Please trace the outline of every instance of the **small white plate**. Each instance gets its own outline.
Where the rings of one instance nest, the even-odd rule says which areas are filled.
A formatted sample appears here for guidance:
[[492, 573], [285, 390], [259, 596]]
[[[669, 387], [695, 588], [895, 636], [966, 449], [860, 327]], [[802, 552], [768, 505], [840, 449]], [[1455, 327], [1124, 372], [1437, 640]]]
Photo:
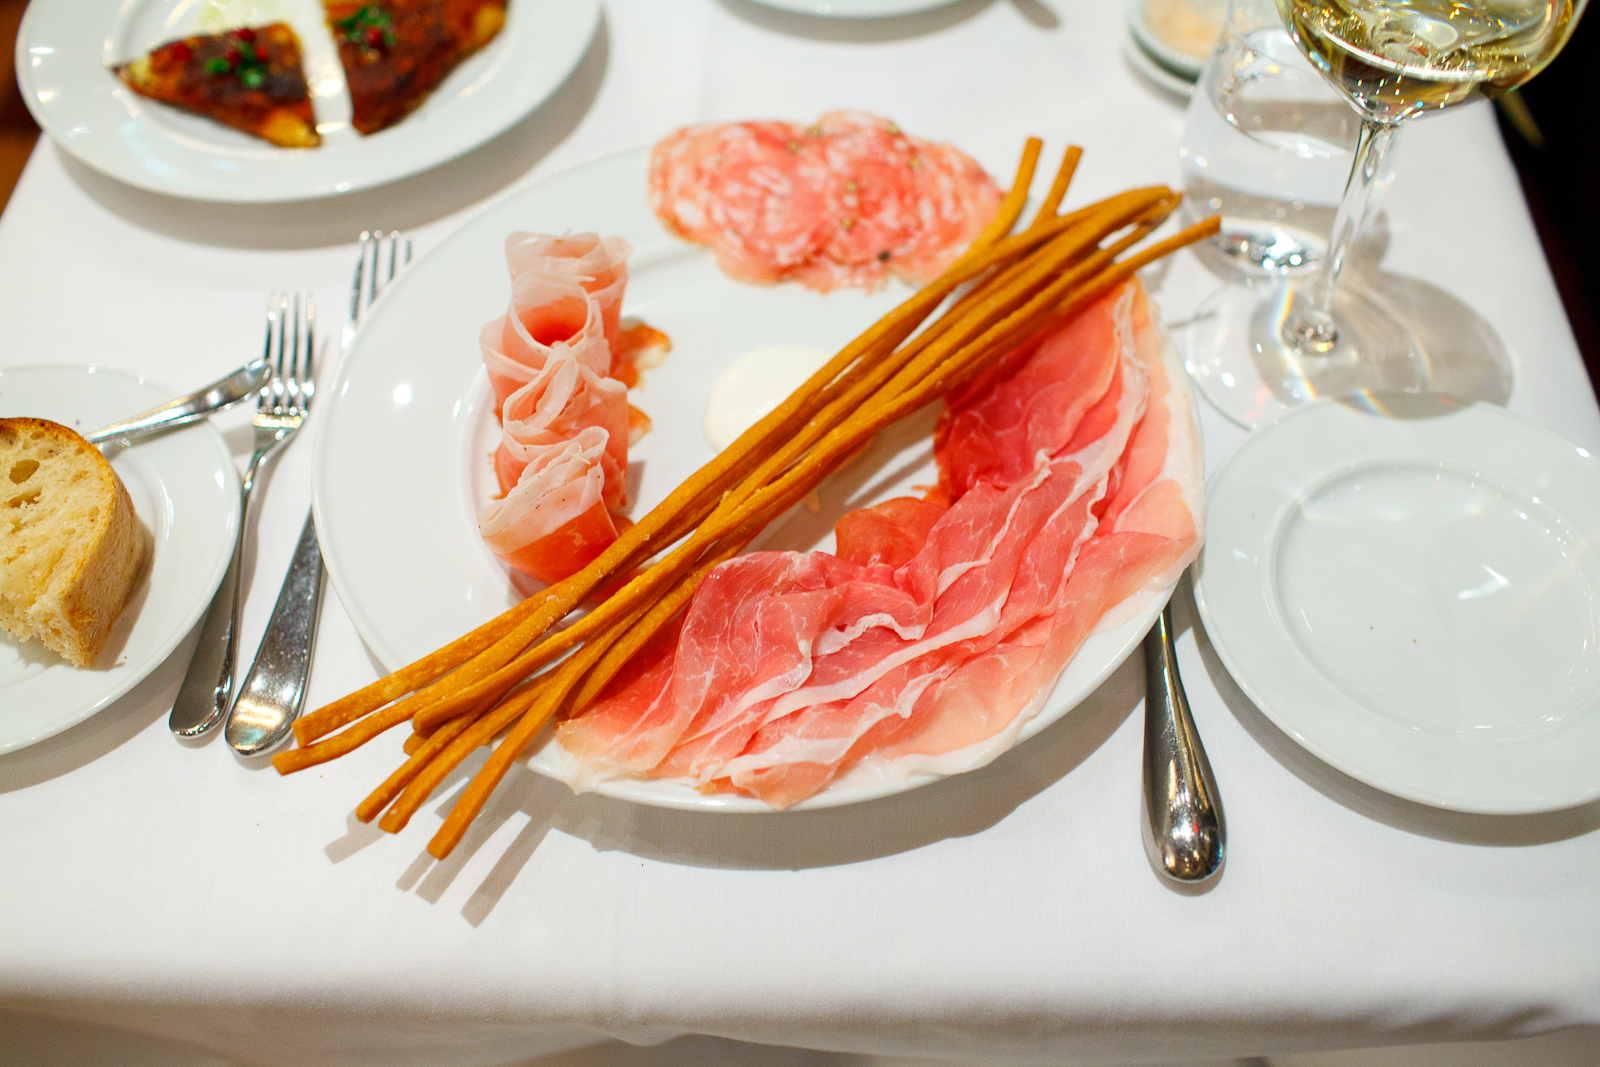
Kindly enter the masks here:
[[[139, 519], [153, 535], [153, 556], [146, 575], [117, 622], [99, 666], [79, 669], [35, 643], [19, 643], [0, 632], [0, 753], [20, 748], [52, 736], [83, 720], [126, 693], [164, 661], [190, 631], [208, 605], [232, 555], [239, 521], [239, 479], [230, 453], [218, 432], [204, 422], [126, 447], [109, 449], [110, 461], [127, 488]], [[0, 369], [0, 417], [42, 417], [85, 433], [168, 400], [175, 394], [146, 380], [102, 367], [34, 366]]]
[[1484, 402], [1465, 407], [1438, 397], [1390, 394], [1307, 404], [1258, 431], [1215, 473], [1208, 495], [1208, 537], [1194, 589], [1206, 630], [1224, 665], [1266, 716], [1308, 751], [1358, 780], [1398, 796], [1445, 809], [1502, 815], [1557, 810], [1600, 798], [1600, 460], [1536, 423]]
[[[562, 84], [583, 55], [599, 21], [598, 0], [512, 0], [505, 28], [483, 51], [462, 63], [416, 112], [389, 129], [364, 137], [349, 126], [350, 105], [337, 52], [318, 0], [44, 0], [32, 0], [18, 32], [16, 66], [24, 100], [42, 128], [81, 162], [128, 184], [167, 195], [203, 201], [267, 203], [326, 197], [393, 181], [439, 165], [485, 143], [531, 112]], [[136, 95], [111, 73], [109, 66], [138, 57], [160, 43], [189, 35], [278, 20], [290, 22], [300, 37], [323, 145], [313, 149], [281, 149], [215, 122]]]
[[[707, 252], [668, 235], [645, 203], [647, 151], [630, 149], [508, 194], [479, 213], [392, 283], [364, 321], [322, 404], [314, 455], [313, 494], [324, 556], [341, 601], [372, 652], [390, 671], [410, 663], [501, 613], [523, 597], [478, 534], [474, 515], [495, 490], [489, 459], [499, 436], [477, 340], [481, 325], [504, 312], [509, 297], [503, 246], [511, 230], [600, 232], [632, 243], [625, 311], [668, 333], [673, 350], [629, 398], [653, 419], [653, 428], [630, 452], [630, 512], [641, 516], [714, 455], [700, 428], [710, 387], [729, 364], [751, 349], [780, 343], [836, 351], [909, 295], [903, 286], [868, 296], [848, 289], [823, 296], [793, 284], [755, 288], [724, 276]], [[906, 493], [936, 480], [931, 452], [931, 414], [885, 431], [863, 456], [820, 487], [821, 512], [799, 507], [770, 527], [761, 544], [802, 550], [831, 544], [831, 524], [842, 511]], [[1021, 726], [1019, 742], [1057, 720], [1096, 688], [1139, 643], [1167, 598], [1163, 594], [1123, 624], [1091, 635], [1066, 669], [1041, 711]], [[724, 794], [705, 796], [682, 782], [613, 780], [597, 787], [607, 795], [647, 804], [693, 810], [770, 812], [761, 800]], [[893, 793], [935, 780], [926, 773], [909, 779], [859, 783], [843, 780], [791, 810], [847, 804]], [[557, 747], [551, 742], [529, 759], [534, 770], [561, 779]]]
[[[1135, 43], [1147, 55], [1151, 62], [1175, 76], [1192, 83], [1199, 78], [1211, 48], [1206, 48], [1207, 55], [1194, 56], [1162, 38], [1149, 23], [1146, 10], [1150, 0], [1133, 0], [1128, 9], [1127, 21], [1130, 33]], [[1215, 16], [1217, 28], [1216, 33], [1220, 35], [1227, 5], [1217, 0], [1187, 0], [1187, 6], [1193, 7], [1196, 17]]]

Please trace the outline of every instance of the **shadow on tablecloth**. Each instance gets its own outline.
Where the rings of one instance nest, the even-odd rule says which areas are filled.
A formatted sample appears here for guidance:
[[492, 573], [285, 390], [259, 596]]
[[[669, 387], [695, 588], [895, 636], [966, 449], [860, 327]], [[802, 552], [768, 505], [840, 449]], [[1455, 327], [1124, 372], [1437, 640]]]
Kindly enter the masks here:
[[[687, 812], [645, 806], [592, 794], [574, 795], [565, 784], [542, 777], [523, 766], [514, 767], [457, 848], [446, 860], [436, 862], [423, 849], [396, 885], [436, 904], [476, 855], [509, 821], [527, 819], [462, 910], [473, 926], [483, 922], [552, 830], [587, 842], [597, 850], [623, 852], [645, 859], [695, 867], [759, 870], [803, 870], [863, 862], [982, 832], [1071, 772], [1104, 744], [1141, 702], [1143, 694], [1142, 660], [1133, 654], [1081, 705], [1029, 740], [979, 770], [939, 780], [901, 794], [845, 807], [772, 815]], [[428, 804], [428, 822], [446, 815], [487, 756], [480, 752], [455, 769]], [[386, 836], [378, 827], [361, 823], [350, 815], [345, 836], [326, 845], [325, 854], [337, 864]]]

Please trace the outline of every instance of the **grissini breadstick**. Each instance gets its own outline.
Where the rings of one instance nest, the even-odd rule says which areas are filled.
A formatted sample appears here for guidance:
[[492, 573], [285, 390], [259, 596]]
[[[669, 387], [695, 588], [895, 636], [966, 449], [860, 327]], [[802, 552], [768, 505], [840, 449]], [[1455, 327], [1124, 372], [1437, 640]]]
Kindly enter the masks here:
[[[886, 315], [821, 368], [780, 407], [761, 420], [607, 548], [588, 568], [534, 595], [484, 625], [418, 661], [297, 720], [293, 730], [303, 747], [488, 654], [468, 677], [456, 680], [447, 688], [456, 689], [500, 668], [585, 598], [605, 576], [637, 564], [699, 522], [731, 476], [741, 476], [765, 440], [781, 440], [792, 426], [809, 418], [820, 394], [865, 353], [902, 341], [958, 286], [982, 273], [993, 260], [1013, 258], [1055, 231], [1048, 230], [992, 248], [1014, 226], [1023, 209], [1043, 142], [1031, 137], [1025, 146], [1016, 178], [994, 219], [944, 276]], [[280, 754], [273, 760], [280, 772], [289, 773], [342, 754], [411, 716], [418, 705], [394, 708], [355, 738], [315, 753], [305, 747]], [[1078, 156], [1070, 149], [1062, 162], [1066, 172]], [[677, 520], [685, 510], [693, 512], [687, 525]]]
[[[293, 727], [299, 744], [307, 744], [443, 676], [498, 645], [522, 649], [582, 601], [603, 576], [619, 569], [640, 550], [661, 544], [661, 536], [676, 514], [732, 472], [767, 440], [780, 440], [798, 415], [810, 416], [804, 406], [854, 361], [892, 336], [895, 343], [911, 333], [955, 288], [986, 270], [991, 246], [1014, 226], [1023, 209], [1043, 142], [1032, 137], [1026, 142], [1015, 181], [990, 224], [943, 276], [892, 311], [834, 357], [792, 394], [788, 401], [759, 421], [604, 551], [591, 566], [533, 596], [456, 641], [358, 691], [300, 718]], [[311, 765], [302, 759], [274, 761], [284, 773]], [[998, 251], [997, 258], [1016, 255], [1021, 245], [1014, 244]], [[498, 656], [492, 672], [516, 654]], [[1077, 159], [1069, 149], [1062, 166]]]

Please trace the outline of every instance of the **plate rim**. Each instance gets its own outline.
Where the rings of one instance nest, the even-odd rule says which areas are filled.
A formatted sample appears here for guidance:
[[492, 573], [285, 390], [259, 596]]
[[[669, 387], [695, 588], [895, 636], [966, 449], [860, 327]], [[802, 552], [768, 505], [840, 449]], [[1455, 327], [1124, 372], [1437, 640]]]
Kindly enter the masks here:
[[852, 10], [820, 12], [815, 9], [828, 0], [749, 0], [754, 4], [772, 10], [818, 18], [853, 20], [858, 19], [891, 18], [922, 13], [953, 5], [959, 0], [834, 0]]
[[[1193, 585], [1194, 599], [1208, 638], [1231, 679], [1272, 726], [1313, 757], [1356, 781], [1392, 796], [1432, 808], [1475, 815], [1524, 816], [1568, 810], [1600, 799], [1600, 774], [1587, 787], [1560, 801], [1479, 802], [1409, 783], [1363, 765], [1362, 761], [1305, 732], [1297, 723], [1296, 715], [1279, 708], [1251, 671], [1235, 645], [1239, 635], [1222, 598], [1207, 596], [1207, 554], [1238, 538], [1208, 539], [1196, 564]], [[1241, 464], [1251, 462], [1257, 450], [1269, 448], [1279, 433], [1315, 433], [1298, 429], [1302, 423], [1315, 423], [1325, 410], [1340, 418], [1378, 418], [1356, 406], [1364, 394], [1342, 397], [1323, 397], [1291, 409], [1251, 433], [1222, 461], [1208, 480], [1207, 503], [1209, 515], [1226, 514], [1228, 508], [1215, 506], [1216, 497], [1227, 490]], [[1547, 445], [1576, 452], [1600, 466], [1591, 453], [1536, 419], [1481, 400], [1463, 404], [1455, 398], [1443, 397], [1454, 409], [1441, 417], [1501, 420]], [[1271, 515], [1258, 518], [1252, 529], [1271, 532], [1258, 572], [1269, 566], [1283, 529], [1282, 512], [1293, 500], [1302, 498], [1306, 486], [1298, 486], [1296, 496], [1284, 491], [1284, 504]], [[1319, 463], [1320, 484], [1352, 464], [1351, 458], [1339, 454]], [[1289, 646], [1293, 640], [1273, 629], [1271, 636]], [[1461, 744], [1440, 738], [1441, 751]], [[1332, 703], [1320, 702], [1317, 706], [1325, 710], [1341, 710]], [[1384, 421], [1427, 423], [1427, 418], [1413, 420], [1402, 418]], [[1212, 523], [1208, 532], [1228, 529], [1223, 524]], [[1430, 457], [1446, 463], [1444, 455], [1430, 452]], [[1359, 705], [1351, 696], [1346, 701]]]
[[[319, 528], [329, 531], [324, 550], [329, 575], [359, 635], [387, 670], [396, 670], [410, 662], [368, 635], [374, 630], [370, 614], [360, 607], [361, 597], [343, 568], [329, 483], [333, 429], [340, 416], [352, 364], [359, 358], [372, 324], [405, 299], [406, 290], [427, 275], [426, 267], [458, 241], [474, 240], [483, 219], [509, 202], [538, 194], [541, 187], [596, 167], [629, 165], [648, 152], [648, 146], [621, 146], [502, 192], [481, 206], [420, 257], [382, 293], [341, 358], [325, 399], [313, 451], [312, 495]], [[1094, 629], [1027, 719], [1021, 722], [1012, 743], [994, 754], [995, 759], [1063, 718], [1098, 689], [1132, 654], [1176, 588], [1175, 584], [1160, 590], [1149, 590], [1148, 600], [1114, 626]], [[894, 795], [955, 775], [916, 771], [901, 779], [851, 785], [842, 782], [781, 811], [755, 798], [725, 794], [701, 794], [674, 780], [615, 778], [597, 782], [589, 790], [608, 797], [654, 807], [709, 813], [744, 814], [780, 814], [855, 804]], [[1054, 697], [1091, 643], [1099, 656], [1092, 671], [1083, 677], [1071, 676], [1076, 696], [1061, 704]], [[531, 763], [544, 750], [543, 746], [524, 754], [518, 761], [562, 784], [571, 784], [551, 769]], [[1173, 368], [1174, 381], [1184, 384], [1192, 418], [1195, 414], [1195, 402], [1179, 367]], [[1203, 449], [1196, 417], [1197, 447]]]
[[[381, 149], [369, 149], [370, 140], [353, 142], [334, 157], [345, 160], [332, 175], [304, 177], [292, 170], [273, 172], [284, 162], [294, 169], [302, 159], [312, 159], [316, 168], [327, 156], [272, 156], [265, 166], [270, 169], [251, 185], [218, 187], [180, 185], [113, 153], [104, 154], [90, 150], [77, 139], [63, 136], [54, 108], [41, 104], [30, 55], [39, 22], [54, 14], [53, 8], [83, 0], [33, 0], [27, 7], [18, 28], [14, 57], [19, 90], [30, 113], [55, 146], [97, 173], [142, 190], [187, 201], [222, 204], [271, 204], [305, 202], [343, 196], [412, 177], [446, 164], [490, 142], [543, 105], [564, 86], [593, 45], [603, 14], [600, 0], [520, 0], [529, 7], [537, 3], [567, 12], [574, 30], [563, 59], [526, 99], [507, 106], [483, 125], [457, 136], [420, 138], [417, 146], [425, 148], [361, 167], [360, 155], [376, 155]], [[513, 47], [535, 34], [536, 21], [514, 19], [510, 25], [529, 27], [506, 43]], [[93, 0], [110, 14], [126, 6], [132, 0]], [[357, 167], [350, 170], [347, 150], [356, 152]], [[296, 153], [324, 152], [324, 148], [279, 150]], [[91, 17], [80, 10], [77, 17]]]
[[[205, 591], [166, 638], [162, 639], [150, 654], [97, 697], [24, 738], [0, 739], [0, 756], [32, 746], [60, 734], [92, 717], [134, 689], [170, 658], [173, 652], [189, 635], [208, 608], [229, 566], [241, 519], [239, 499], [240, 485], [236, 464], [224, 438], [208, 420], [202, 420], [161, 435], [168, 440], [185, 434], [214, 448], [225, 484], [234, 502], [220, 544], [225, 548], [203, 586]], [[59, 364], [35, 363], [0, 367], [0, 378], [16, 373], [88, 374], [109, 376], [171, 396], [176, 394], [145, 375], [102, 364]], [[146, 571], [146, 583], [153, 567], [153, 558]]]

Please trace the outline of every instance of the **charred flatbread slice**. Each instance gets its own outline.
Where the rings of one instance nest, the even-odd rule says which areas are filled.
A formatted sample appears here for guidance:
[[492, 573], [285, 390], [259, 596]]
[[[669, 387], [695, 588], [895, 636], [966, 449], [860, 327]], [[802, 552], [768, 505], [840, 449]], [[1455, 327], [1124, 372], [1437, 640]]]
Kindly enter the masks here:
[[420, 106], [458, 64], [493, 39], [505, 23], [506, 0], [325, 0], [324, 8], [338, 48], [352, 104], [352, 124], [361, 134], [372, 134], [392, 125]]
[[320, 144], [297, 35], [288, 24], [277, 22], [257, 27], [244, 27], [217, 34], [192, 36], [163, 44], [141, 58], [113, 68], [114, 73], [137, 94], [208, 117], [284, 148], [314, 147]]

